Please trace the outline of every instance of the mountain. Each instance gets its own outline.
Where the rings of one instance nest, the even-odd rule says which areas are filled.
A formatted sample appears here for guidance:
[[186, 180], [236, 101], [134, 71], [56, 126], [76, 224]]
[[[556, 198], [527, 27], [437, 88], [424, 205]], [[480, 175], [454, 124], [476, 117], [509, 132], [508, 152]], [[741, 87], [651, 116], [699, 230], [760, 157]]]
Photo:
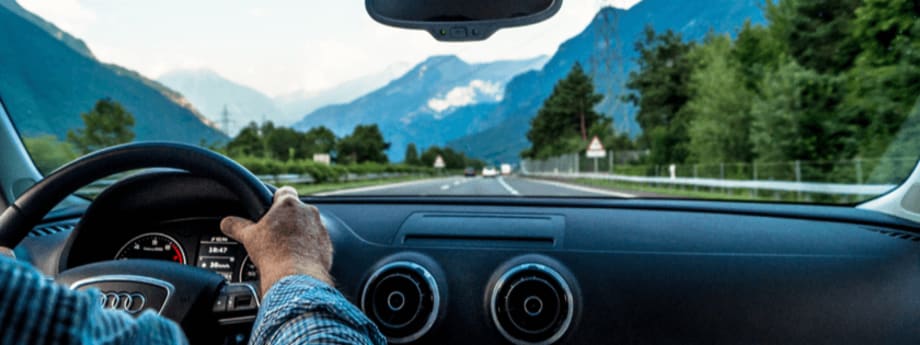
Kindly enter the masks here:
[[749, 19], [755, 24], [765, 22], [761, 8], [764, 0], [697, 0], [693, 1], [645, 0], [627, 10], [608, 8], [602, 9], [582, 32], [560, 45], [556, 53], [541, 70], [527, 72], [513, 78], [506, 87], [504, 97], [491, 113], [474, 115], [499, 120], [498, 126], [451, 141], [448, 145], [469, 155], [490, 161], [511, 162], [519, 160], [519, 153], [529, 146], [526, 136], [530, 121], [551, 92], [556, 82], [564, 77], [576, 62], [580, 62], [594, 79], [596, 90], [607, 97], [598, 107], [599, 111], [613, 117], [617, 130], [635, 136], [642, 132], [635, 120], [635, 108], [618, 100], [627, 92], [624, 86], [630, 72], [635, 70], [637, 54], [634, 46], [647, 24], [659, 32], [670, 29], [682, 34], [685, 39], [700, 40], [711, 30], [717, 33], [734, 33]]
[[502, 61], [487, 63], [469, 64], [454, 55], [432, 57], [415, 66], [404, 75], [392, 81], [385, 86], [346, 104], [323, 107], [309, 114], [293, 126], [297, 129], [304, 130], [320, 125], [328, 127], [339, 136], [348, 135], [357, 124], [378, 124], [387, 141], [392, 145], [387, 153], [390, 161], [401, 161], [407, 144], [411, 142], [423, 149], [432, 145], [442, 145], [450, 140], [481, 131], [499, 124], [487, 116], [502, 99], [505, 85], [513, 76], [525, 71], [540, 68], [547, 61], [546, 56], [524, 60]]
[[208, 69], [196, 69], [192, 70], [173, 70], [162, 75], [156, 80], [181, 93], [210, 120], [222, 126], [222, 112], [226, 106], [230, 121], [229, 129], [221, 128], [232, 135], [252, 121], [261, 122], [265, 116], [280, 124], [285, 125], [294, 122], [277, 116], [280, 112], [272, 99], [256, 90], [238, 83], [231, 81]]
[[331, 88], [315, 91], [299, 91], [273, 98], [280, 110], [282, 115], [285, 119], [297, 120], [323, 106], [351, 102], [359, 97], [384, 86], [391, 81], [402, 75], [412, 67], [409, 63], [398, 63], [389, 66], [382, 71], [344, 82]]
[[68, 130], [84, 126], [80, 114], [91, 110], [97, 100], [108, 97], [119, 102], [135, 117], [136, 140], [166, 140], [197, 144], [202, 141], [217, 142], [227, 139], [180, 94], [131, 70], [96, 60], [83, 42], [60, 30], [9, 0], [0, 0], [0, 53], [0, 87], [0, 96], [21, 133], [25, 136], [51, 134], [64, 138]]

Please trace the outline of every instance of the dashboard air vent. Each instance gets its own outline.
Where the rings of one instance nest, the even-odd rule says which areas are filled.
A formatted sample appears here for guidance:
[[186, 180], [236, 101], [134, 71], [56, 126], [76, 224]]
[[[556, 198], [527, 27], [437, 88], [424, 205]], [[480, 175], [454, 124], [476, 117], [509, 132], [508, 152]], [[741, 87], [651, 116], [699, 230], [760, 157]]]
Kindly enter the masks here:
[[438, 313], [440, 301], [437, 283], [431, 273], [420, 265], [407, 261], [399, 261], [384, 265], [373, 273], [363, 288], [361, 296], [361, 308], [368, 317], [377, 324], [381, 331], [388, 339], [390, 343], [405, 343], [413, 341], [424, 335], [433, 325]]
[[571, 323], [574, 312], [573, 294], [569, 286], [559, 273], [544, 264], [526, 263], [511, 268], [498, 279], [492, 291], [490, 305], [493, 322], [504, 337], [515, 344], [552, 344], [564, 335]]
[[906, 240], [909, 240], [915, 242], [920, 242], [920, 235], [915, 234], [906, 232], [891, 230], [875, 229], [871, 228], [867, 230], [889, 236], [890, 237]]
[[59, 223], [47, 224], [41, 225], [34, 228], [29, 232], [29, 237], [39, 237], [51, 235], [62, 232], [66, 231], [70, 231], [74, 229], [76, 223], [70, 222]]

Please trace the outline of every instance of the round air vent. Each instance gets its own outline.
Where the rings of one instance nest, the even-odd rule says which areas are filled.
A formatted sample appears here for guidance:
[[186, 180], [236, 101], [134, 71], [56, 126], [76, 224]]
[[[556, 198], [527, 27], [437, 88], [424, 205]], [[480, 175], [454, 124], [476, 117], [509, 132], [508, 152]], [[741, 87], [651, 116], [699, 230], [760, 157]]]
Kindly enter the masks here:
[[364, 286], [361, 296], [361, 307], [364, 312], [378, 327], [391, 343], [404, 343], [416, 340], [426, 333], [433, 325], [438, 313], [440, 301], [437, 283], [431, 273], [420, 265], [406, 261], [399, 261], [384, 265], [373, 273]]
[[493, 321], [502, 335], [514, 344], [550, 344], [558, 340], [564, 335], [572, 321], [574, 310], [573, 294], [569, 286], [560, 274], [548, 266], [534, 263], [528, 263], [515, 266], [500, 276], [493, 288], [490, 301], [490, 307]]

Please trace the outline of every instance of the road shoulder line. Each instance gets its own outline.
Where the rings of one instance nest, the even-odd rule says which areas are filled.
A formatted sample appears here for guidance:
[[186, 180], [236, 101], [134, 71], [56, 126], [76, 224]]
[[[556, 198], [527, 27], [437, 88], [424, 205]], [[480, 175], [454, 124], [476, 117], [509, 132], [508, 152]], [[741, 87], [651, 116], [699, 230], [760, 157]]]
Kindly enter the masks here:
[[511, 194], [515, 196], [519, 196], [521, 194], [520, 193], [505, 182], [503, 177], [499, 176], [498, 178], [497, 176], [497, 180], [504, 189]]
[[622, 198], [636, 198], [637, 195], [595, 188], [578, 185], [562, 182], [546, 180], [525, 177], [521, 177], [531, 182], [544, 184], [562, 188], [566, 188], [584, 192], [604, 195]]
[[402, 182], [355, 188], [343, 189], [334, 191], [311, 194], [314, 196], [326, 196], [343, 195], [355, 193], [362, 193], [386, 189], [403, 187], [413, 185], [432, 182], [442, 180], [448, 180], [452, 178], [429, 178], [431, 179], [426, 179]]

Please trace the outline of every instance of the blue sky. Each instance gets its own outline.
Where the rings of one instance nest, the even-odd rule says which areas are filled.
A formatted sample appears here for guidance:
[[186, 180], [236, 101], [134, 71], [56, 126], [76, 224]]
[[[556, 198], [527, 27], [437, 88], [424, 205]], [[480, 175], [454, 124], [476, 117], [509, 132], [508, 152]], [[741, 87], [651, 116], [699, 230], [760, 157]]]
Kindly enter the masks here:
[[126, 66], [152, 78], [174, 69], [209, 68], [230, 79], [253, 87], [271, 96], [300, 91], [313, 91], [328, 88], [348, 80], [375, 73], [397, 64], [414, 64], [436, 54], [455, 54], [470, 62], [525, 58], [553, 54], [560, 43], [581, 31], [604, 4], [628, 9], [640, 0], [564, 0], [562, 10], [551, 20], [532, 26], [501, 31], [485, 42], [465, 43], [439, 43], [424, 32], [390, 28], [376, 23], [366, 15], [363, 0], [129, 0], [17, 0], [25, 7], [85, 41], [100, 60]]

